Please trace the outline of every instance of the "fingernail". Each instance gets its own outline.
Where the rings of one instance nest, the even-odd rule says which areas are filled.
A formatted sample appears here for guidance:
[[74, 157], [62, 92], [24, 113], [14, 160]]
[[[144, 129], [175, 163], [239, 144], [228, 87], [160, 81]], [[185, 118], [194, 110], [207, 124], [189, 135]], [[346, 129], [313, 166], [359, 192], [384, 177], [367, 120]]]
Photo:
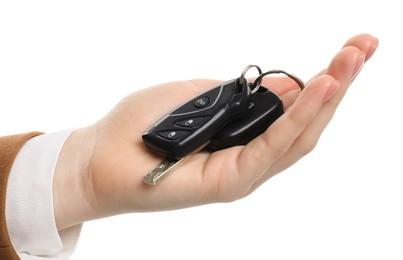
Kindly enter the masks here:
[[365, 59], [365, 61], [368, 61], [372, 56], [375, 52], [379, 44], [379, 42], [378, 38], [374, 37], [374, 43], [371, 47], [370, 49], [367, 53]]
[[352, 81], [357, 77], [363, 66], [365, 61], [365, 54], [363, 54], [358, 57], [356, 65], [354, 71], [351, 81]]
[[340, 89], [341, 83], [339, 80], [336, 80], [329, 88], [323, 100], [323, 103], [325, 103], [331, 99], [337, 92]]

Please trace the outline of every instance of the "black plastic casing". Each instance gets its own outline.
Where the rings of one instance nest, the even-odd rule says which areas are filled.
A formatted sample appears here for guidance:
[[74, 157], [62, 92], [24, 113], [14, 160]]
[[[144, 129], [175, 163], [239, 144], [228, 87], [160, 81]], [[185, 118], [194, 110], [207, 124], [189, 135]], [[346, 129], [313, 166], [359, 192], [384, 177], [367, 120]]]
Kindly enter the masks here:
[[223, 128], [227, 124], [233, 120], [243, 116], [248, 110], [250, 94], [250, 89], [246, 82], [242, 82], [238, 79], [234, 79], [223, 83], [187, 102], [173, 111], [164, 116], [145, 132], [142, 137], [145, 146], [153, 152], [171, 159], [180, 159], [191, 153], [207, 143], [211, 137]]
[[256, 93], [251, 96], [248, 113], [243, 117], [233, 121], [227, 125], [212, 137], [209, 144], [205, 149], [212, 152], [238, 145], [244, 145], [246, 144], [261, 134], [276, 120], [284, 113], [284, 108], [281, 99], [273, 92], [261, 86]]

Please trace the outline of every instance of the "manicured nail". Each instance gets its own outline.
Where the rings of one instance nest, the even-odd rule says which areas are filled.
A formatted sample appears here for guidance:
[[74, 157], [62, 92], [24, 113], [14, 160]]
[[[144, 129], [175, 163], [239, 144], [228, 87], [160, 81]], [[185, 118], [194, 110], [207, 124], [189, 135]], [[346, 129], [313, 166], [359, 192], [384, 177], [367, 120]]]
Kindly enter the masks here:
[[354, 71], [351, 81], [352, 81], [357, 77], [363, 66], [365, 62], [365, 54], [363, 54], [358, 57], [356, 65]]
[[337, 92], [340, 89], [341, 83], [339, 80], [336, 80], [329, 88], [323, 100], [323, 103], [325, 103], [331, 99]]
[[374, 45], [371, 46], [370, 51], [369, 49], [366, 55], [365, 60], [365, 61], [369, 60], [375, 52], [379, 44], [379, 42], [378, 38], [374, 37]]

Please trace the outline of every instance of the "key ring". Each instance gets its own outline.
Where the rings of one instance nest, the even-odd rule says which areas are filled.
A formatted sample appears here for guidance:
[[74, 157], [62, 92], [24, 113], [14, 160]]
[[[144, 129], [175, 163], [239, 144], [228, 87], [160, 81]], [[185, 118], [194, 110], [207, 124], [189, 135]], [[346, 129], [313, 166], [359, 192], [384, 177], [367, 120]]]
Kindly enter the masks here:
[[[259, 74], [259, 77], [262, 73], [262, 71], [260, 67], [256, 65], [248, 65], [242, 72], [240, 77], [239, 79], [242, 84], [245, 80], [246, 83], [247, 81], [245, 77], [245, 76], [250, 69], [252, 68], [256, 68], [258, 70]], [[253, 94], [259, 89], [260, 85], [260, 82], [258, 86], [257, 85], [251, 90], [251, 94]], [[254, 86], [255, 84], [255, 83], [253, 84]], [[256, 80], [254, 81], [256, 82]]]
[[255, 80], [253, 84], [254, 86], [254, 91], [255, 89], [257, 90], [261, 85], [261, 83], [264, 77], [270, 74], [284, 74], [295, 81], [297, 83], [301, 90], [301, 92], [304, 88], [305, 87], [303, 81], [297, 77], [282, 70], [271, 70], [264, 73], [261, 73]]

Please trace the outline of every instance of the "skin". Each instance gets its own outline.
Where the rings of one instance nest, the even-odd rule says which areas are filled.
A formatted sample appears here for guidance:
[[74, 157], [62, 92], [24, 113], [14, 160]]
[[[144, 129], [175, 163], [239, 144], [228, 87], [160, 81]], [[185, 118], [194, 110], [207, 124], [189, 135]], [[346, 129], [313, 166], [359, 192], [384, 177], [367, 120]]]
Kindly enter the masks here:
[[[189, 156], [177, 167], [158, 186], [149, 186], [143, 182], [143, 176], [163, 159], [146, 149], [141, 138], [143, 132], [162, 116], [187, 100], [217, 85], [220, 81], [200, 79], [163, 84], [142, 90], [128, 95], [111, 111], [96, 123], [73, 132], [64, 145], [58, 160], [53, 184], [55, 215], [57, 226], [61, 230], [86, 221], [129, 212], [141, 212], [171, 210], [218, 202], [230, 202], [245, 197], [273, 176], [291, 166], [313, 149], [353, 80], [358, 74], [365, 62], [369, 60], [377, 48], [378, 40], [371, 35], [362, 34], [349, 39], [340, 51], [336, 54], [327, 67], [306, 83], [305, 89], [301, 92], [294, 81], [286, 77], [265, 78], [263, 84], [281, 96], [286, 109], [286, 113], [262, 134], [245, 146], [238, 146], [213, 153], [200, 152]], [[161, 97], [170, 101], [161, 103]]]

